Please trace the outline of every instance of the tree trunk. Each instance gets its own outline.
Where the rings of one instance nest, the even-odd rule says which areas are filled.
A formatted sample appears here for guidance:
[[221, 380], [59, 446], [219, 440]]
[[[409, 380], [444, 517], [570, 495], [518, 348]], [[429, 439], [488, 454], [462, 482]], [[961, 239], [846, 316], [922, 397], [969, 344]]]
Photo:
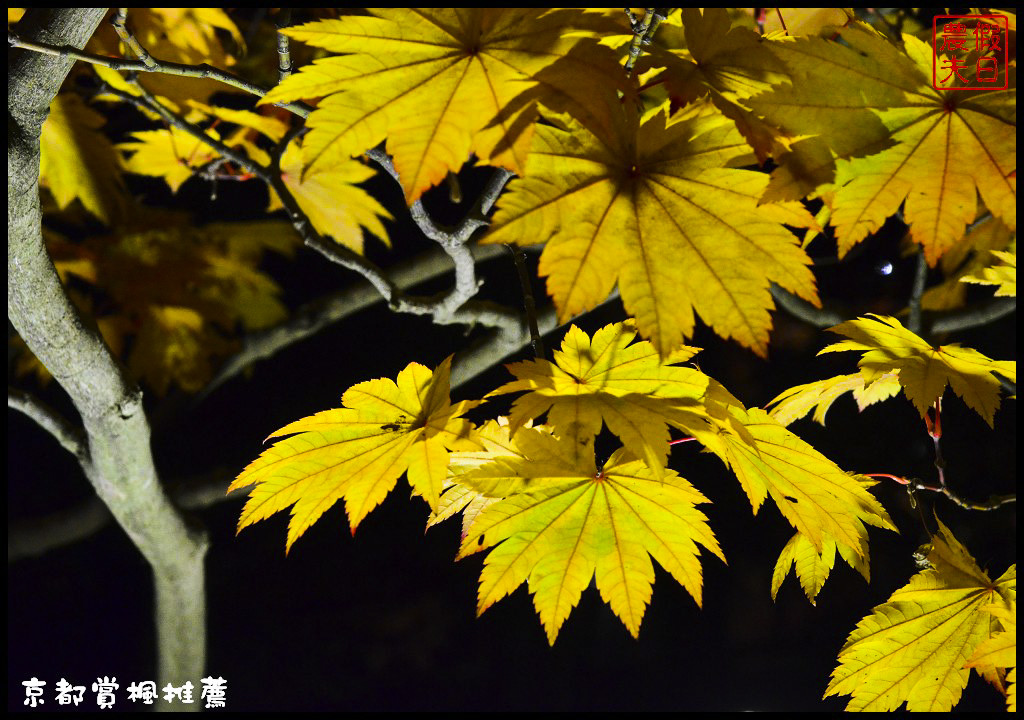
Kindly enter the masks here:
[[[70, 396], [81, 416], [88, 443], [88, 458], [82, 465], [97, 493], [154, 570], [159, 687], [191, 681], [197, 689], [205, 667], [205, 633], [204, 558], [208, 543], [203, 531], [187, 527], [184, 519], [172, 504], [159, 481], [150, 447], [150, 430], [139, 389], [129, 380], [96, 331], [84, 323], [65, 293], [42, 241], [39, 187], [40, 151], [39, 139], [48, 108], [74, 60], [18, 50], [9, 50], [8, 101], [8, 315], [20, 336]], [[30, 9], [15, 30], [24, 38], [58, 46], [83, 47], [108, 10], [104, 8]], [[174, 709], [186, 709], [187, 705], [175, 704]]]

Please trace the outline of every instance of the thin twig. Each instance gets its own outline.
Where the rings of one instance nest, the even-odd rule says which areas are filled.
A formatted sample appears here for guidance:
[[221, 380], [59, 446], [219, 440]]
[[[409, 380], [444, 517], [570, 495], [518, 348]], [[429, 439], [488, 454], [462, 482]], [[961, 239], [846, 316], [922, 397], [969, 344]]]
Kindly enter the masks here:
[[275, 23], [277, 31], [276, 33], [277, 43], [279, 82], [283, 82], [292, 73], [293, 69], [290, 53], [290, 42], [288, 36], [281, 31], [291, 25], [291, 8], [284, 7], [279, 10]]
[[990, 511], [1016, 502], [1016, 494], [1000, 495], [993, 495], [985, 502], [976, 502], [964, 499], [955, 494], [948, 486], [929, 485], [913, 478], [908, 478], [886, 473], [863, 473], [869, 477], [881, 477], [890, 479], [912, 490], [938, 493], [943, 495], [959, 506], [969, 510]]
[[[289, 319], [280, 325], [246, 336], [241, 351], [227, 360], [215, 376], [193, 400], [193, 405], [199, 403], [215, 389], [260, 361], [271, 357], [283, 349], [313, 336], [325, 328], [384, 300], [372, 285], [360, 284], [328, 297], [323, 298], [295, 311]], [[446, 255], [438, 249], [407, 261], [390, 270], [390, 278], [400, 288], [407, 288], [449, 272], [452, 267]], [[497, 245], [475, 246], [471, 247], [476, 263], [498, 256], [503, 249]]]
[[531, 337], [535, 358], [546, 358], [546, 353], [538, 326], [536, 309], [530, 276], [526, 266], [525, 254], [517, 245], [506, 245], [512, 255], [521, 287], [526, 315]]
[[625, 67], [627, 77], [631, 76], [636, 62], [640, 55], [642, 46], [651, 44], [656, 31], [667, 14], [667, 8], [645, 8], [643, 17], [638, 20], [633, 16], [631, 10], [627, 9], [633, 32], [633, 37], [629, 48], [627, 61]]
[[915, 273], [908, 305], [909, 311], [907, 329], [920, 336], [922, 332], [921, 300], [923, 296], [926, 282], [928, 266], [923, 250], [918, 253]]
[[103, 88], [104, 94], [111, 94], [143, 111], [153, 112], [159, 115], [166, 123], [179, 129], [203, 143], [250, 174], [268, 183], [270, 182], [269, 169], [250, 159], [246, 153], [232, 148], [211, 136], [199, 126], [185, 120], [167, 108], [143, 87], [135, 81], [134, 86], [141, 92], [138, 97], [109, 86]]
[[[139, 51], [143, 53], [146, 60], [129, 60], [102, 56], [66, 47], [54, 46], [39, 42], [28, 41], [9, 31], [8, 36], [9, 47], [23, 49], [42, 54], [73, 59], [90, 64], [103, 66], [120, 72], [154, 73], [193, 78], [214, 80], [261, 98], [267, 94], [270, 90], [207, 64], [188, 65], [167, 61], [154, 60], [139, 44]], [[313, 109], [304, 103], [295, 102], [278, 105], [284, 109], [301, 118], [307, 118]]]

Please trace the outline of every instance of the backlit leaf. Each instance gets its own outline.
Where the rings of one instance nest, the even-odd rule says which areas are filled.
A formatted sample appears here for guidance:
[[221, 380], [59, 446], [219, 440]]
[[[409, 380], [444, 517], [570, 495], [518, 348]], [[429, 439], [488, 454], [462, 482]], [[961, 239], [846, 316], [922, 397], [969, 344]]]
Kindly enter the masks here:
[[554, 353], [554, 364], [541, 358], [508, 365], [508, 369], [517, 379], [498, 388], [491, 395], [528, 391], [514, 402], [509, 420], [512, 434], [526, 422], [548, 412], [547, 421], [558, 435], [576, 438], [590, 452], [593, 439], [601, 430], [602, 422], [638, 457], [643, 458], [656, 473], [665, 465], [669, 449], [668, 425], [695, 425], [705, 413], [703, 398], [708, 386], [708, 377], [693, 368], [676, 367], [672, 363], [684, 361], [697, 352], [695, 348], [682, 347], [673, 356], [663, 360], [649, 342], [631, 343], [637, 335], [632, 324], [617, 323], [598, 330], [592, 338], [573, 325], [564, 338], [561, 350]]
[[[146, 130], [131, 133], [132, 140], [117, 144], [119, 149], [131, 154], [125, 162], [126, 169], [130, 172], [147, 176], [162, 177], [174, 193], [201, 168], [220, 156], [212, 148], [174, 125], [168, 129]], [[214, 131], [210, 132], [216, 139], [220, 139]]]
[[[348, 157], [333, 164], [324, 163], [303, 173], [303, 150], [296, 142], [290, 144], [281, 159], [282, 180], [318, 233], [329, 236], [358, 253], [363, 254], [364, 228], [372, 233], [386, 245], [391, 246], [381, 219], [391, 219], [390, 213], [357, 183], [366, 182], [375, 175], [374, 171], [362, 163]], [[282, 205], [272, 190], [272, 196], [268, 212]]]
[[445, 481], [445, 489], [440, 498], [436, 512], [432, 512], [427, 524], [428, 528], [462, 512], [462, 539], [466, 537], [469, 528], [482, 510], [500, 498], [486, 496], [467, 486], [458, 483], [458, 476], [492, 462], [500, 457], [521, 455], [515, 442], [510, 438], [508, 418], [500, 417], [495, 420], [490, 420], [474, 430], [474, 439], [482, 448], [478, 449], [454, 451], [450, 455], [448, 469], [449, 478]]
[[546, 241], [539, 265], [562, 322], [603, 302], [617, 281], [627, 312], [635, 317], [640, 332], [666, 357], [694, 332], [695, 310], [715, 331], [762, 354], [766, 353], [773, 303], [768, 288], [773, 281], [812, 302], [818, 301], [806, 254], [781, 223], [809, 226], [815, 223], [803, 207], [756, 205], [768, 179], [762, 174], [723, 166], [746, 155], [748, 149], [732, 122], [722, 117], [701, 117], [670, 125], [661, 111], [639, 125], [626, 114], [612, 137], [599, 137], [569, 118], [564, 119], [565, 128], [537, 127], [526, 176], [512, 181], [484, 241], [530, 245]]
[[996, 261], [992, 265], [985, 267], [976, 275], [967, 275], [962, 278], [962, 282], [996, 286], [995, 297], [1016, 297], [1016, 254], [995, 250], [990, 252]]
[[947, 712], [958, 702], [970, 672], [965, 666], [979, 646], [992, 636], [992, 617], [986, 608], [996, 605], [1008, 606], [1015, 596], [1015, 566], [993, 583], [978, 566], [966, 550], [940, 521], [938, 532], [934, 535], [927, 556], [929, 566], [861, 621], [839, 653], [839, 661], [825, 695], [852, 695], [846, 710], [871, 711], [892, 711], [906, 702], [909, 711]]
[[767, 406], [772, 407], [769, 414], [782, 425], [788, 425], [794, 421], [803, 417], [813, 409], [813, 420], [824, 426], [826, 414], [837, 398], [851, 391], [860, 411], [871, 405], [894, 396], [899, 393], [901, 387], [896, 373], [887, 373], [877, 377], [868, 382], [866, 377], [858, 372], [854, 374], [837, 376], [823, 380], [795, 386], [781, 393], [770, 401]]
[[228, 490], [255, 485], [239, 519], [238, 530], [291, 507], [286, 549], [339, 500], [344, 499], [352, 531], [393, 489], [399, 477], [406, 471], [411, 489], [436, 509], [447, 469], [450, 450], [475, 448], [478, 444], [471, 439], [471, 424], [460, 416], [476, 403], [463, 401], [453, 406], [449, 399], [450, 356], [434, 372], [414, 362], [398, 374], [397, 382], [384, 378], [359, 383], [343, 393], [342, 408], [324, 411], [291, 423], [271, 434], [270, 438], [289, 436], [266, 450], [237, 477]]
[[999, 382], [992, 372], [1015, 376], [1015, 361], [994, 361], [977, 351], [955, 343], [933, 347], [905, 328], [894, 318], [870, 314], [835, 326], [832, 331], [849, 338], [826, 347], [820, 353], [855, 350], [866, 351], [858, 364], [866, 381], [873, 382], [884, 374], [896, 371], [904, 391], [923, 417], [943, 393], [947, 384], [992, 427], [995, 410], [999, 407]]
[[121, 218], [125, 213], [124, 188], [121, 179], [122, 165], [120, 157], [111, 143], [100, 130], [105, 121], [103, 116], [89, 107], [74, 93], [61, 93], [54, 98], [40, 138], [40, 181], [53, 195], [62, 210], [77, 198], [87, 210], [108, 225]]
[[353, 16], [310, 23], [284, 31], [292, 38], [343, 56], [324, 58], [290, 76], [266, 96], [262, 102], [281, 102], [314, 97], [324, 97], [307, 123], [312, 130], [306, 138], [309, 166], [331, 165], [372, 148], [386, 138], [409, 203], [466, 162], [472, 152], [485, 161], [522, 174], [529, 141], [529, 125], [504, 116], [505, 105], [526, 88], [532, 75], [568, 51], [577, 39], [565, 37], [583, 16], [579, 11], [551, 11], [547, 9], [451, 8], [407, 9], [375, 9], [371, 17]]
[[877, 229], [904, 204], [903, 214], [913, 239], [921, 245], [931, 266], [960, 238], [976, 214], [978, 192], [989, 209], [1012, 229], [1016, 227], [1015, 157], [1016, 153], [1015, 91], [962, 92], [932, 88], [934, 55], [932, 48], [911, 35], [902, 35], [903, 53], [864, 25], [855, 25], [842, 31], [842, 43], [816, 38], [771, 46], [793, 72], [793, 84], [749, 101], [757, 111], [791, 133], [820, 135], [838, 157], [832, 220], [835, 227], [841, 256]]
[[654, 573], [651, 555], [701, 604], [702, 576], [697, 543], [725, 559], [697, 504], [708, 501], [687, 482], [670, 470], [659, 481], [647, 466], [621, 449], [598, 471], [593, 456], [581, 459], [572, 441], [562, 440], [533, 429], [523, 429], [516, 435], [533, 437], [523, 458], [504, 458], [500, 471], [491, 472], [488, 465], [460, 477], [460, 482], [477, 489], [494, 485], [495, 474], [508, 473], [507, 487], [518, 483], [521, 489], [481, 511], [463, 543], [460, 557], [481, 548], [497, 547], [487, 555], [481, 575], [478, 609], [482, 612], [526, 581], [550, 643], [554, 643], [560, 628], [593, 577], [601, 595], [635, 638], [652, 592]]
[[1002, 632], [997, 632], [978, 646], [965, 667], [975, 668], [986, 677], [995, 674], [1001, 669], [1010, 669], [1005, 678], [1006, 682], [1007, 710], [1016, 713], [1016, 605], [1015, 600], [1009, 604], [995, 603], [981, 608], [999, 620]]
[[[860, 483], [808, 444], [759, 409], [744, 409], [740, 404], [728, 406], [729, 423], [718, 421], [711, 432], [696, 436], [706, 447], [720, 457], [735, 473], [756, 514], [766, 497], [771, 497], [783, 515], [821, 554], [829, 539], [846, 546], [857, 556], [866, 557], [868, 542], [865, 524], [895, 530], [884, 508]], [[743, 429], [742, 435], [736, 431], [736, 425]]]

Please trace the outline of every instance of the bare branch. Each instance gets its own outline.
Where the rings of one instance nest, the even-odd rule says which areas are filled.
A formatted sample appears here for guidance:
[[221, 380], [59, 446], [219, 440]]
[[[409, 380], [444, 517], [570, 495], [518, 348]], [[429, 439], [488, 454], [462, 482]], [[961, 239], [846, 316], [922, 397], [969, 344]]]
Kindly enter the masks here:
[[773, 283], [771, 287], [771, 294], [780, 307], [795, 317], [815, 327], [822, 328], [830, 328], [843, 322], [847, 319], [837, 313], [826, 308], [818, 308]]
[[125, 102], [131, 104], [144, 111], [156, 112], [167, 124], [178, 128], [205, 144], [249, 173], [269, 184], [270, 183], [269, 169], [252, 160], [244, 152], [233, 149], [211, 136], [198, 126], [185, 120], [167, 108], [136, 81], [135, 86], [140, 92], [139, 98], [114, 88], [107, 86], [103, 92], [114, 95]]
[[94, 496], [84, 503], [73, 508], [26, 520], [10, 521], [8, 528], [8, 563], [42, 555], [52, 550], [79, 542], [99, 531], [108, 524], [112, 517], [107, 507], [99, 498]]
[[89, 463], [88, 456], [88, 447], [82, 429], [75, 427], [52, 408], [37, 398], [25, 392], [9, 386], [8, 391], [8, 406], [26, 415], [57, 440], [59, 444], [76, 458], [83, 467]]
[[928, 265], [923, 251], [919, 251], [915, 268], [915, 273], [908, 305], [909, 310], [907, 328], [912, 332], [920, 336], [922, 332], [922, 323], [921, 300], [924, 293], [927, 275]]
[[315, 230], [281, 178], [280, 160], [288, 143], [298, 134], [299, 129], [293, 129], [278, 145], [271, 154], [272, 164], [267, 180], [280, 198], [294, 226], [307, 246], [315, 250], [332, 262], [359, 273], [378, 291], [393, 311], [419, 315], [430, 315], [436, 324], [479, 324], [494, 327], [517, 326], [521, 319], [515, 311], [488, 303], [474, 303], [468, 302], [478, 290], [473, 255], [465, 245], [473, 231], [487, 222], [469, 217], [456, 229], [449, 231], [437, 225], [423, 212], [422, 219], [432, 238], [439, 243], [455, 264], [456, 281], [453, 289], [439, 299], [406, 296], [380, 268], [364, 257], [343, 246], [325, 239]]
[[[68, 46], [60, 46], [29, 40], [9, 31], [8, 36], [9, 47], [22, 49], [67, 60], [73, 60], [106, 67], [120, 72], [156, 73], [200, 79], [211, 79], [261, 98], [265, 96], [269, 90], [232, 74], [206, 64], [198, 65], [187, 65], [154, 59], [121, 24], [120, 28], [114, 18], [112, 23], [119, 34], [127, 38], [126, 43], [136, 54], [139, 60], [116, 59], [85, 52]], [[300, 101], [279, 106], [304, 119], [312, 112], [312, 108]]]
[[[196, 398], [195, 402], [199, 402], [215, 389], [257, 362], [271, 357], [283, 349], [312, 336], [329, 326], [385, 300], [372, 285], [361, 284], [301, 308], [286, 322], [278, 326], [246, 336], [242, 350], [227, 361], [217, 374]], [[436, 250], [400, 264], [390, 271], [391, 280], [398, 288], [408, 288], [448, 272], [452, 269], [448, 256]], [[499, 245], [471, 246], [475, 260], [479, 262], [498, 256], [503, 251]]]
[[944, 484], [930, 485], [913, 478], [908, 478], [886, 473], [865, 473], [866, 476], [887, 478], [907, 487], [909, 491], [921, 491], [942, 494], [959, 506], [969, 510], [982, 511], [990, 511], [1016, 502], [1016, 494], [998, 495], [993, 495], [985, 501], [977, 502], [962, 498]]
[[1016, 298], [995, 298], [981, 305], [955, 310], [937, 317], [931, 325], [931, 330], [933, 334], [957, 332], [986, 325], [1013, 313], [1016, 311]]

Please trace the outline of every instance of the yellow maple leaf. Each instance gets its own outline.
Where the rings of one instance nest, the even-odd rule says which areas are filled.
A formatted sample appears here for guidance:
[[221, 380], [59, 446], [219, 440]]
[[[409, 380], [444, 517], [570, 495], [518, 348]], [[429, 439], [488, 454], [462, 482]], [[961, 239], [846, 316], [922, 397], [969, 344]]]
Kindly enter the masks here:
[[293, 38], [344, 56], [324, 58], [292, 75], [271, 91], [261, 102], [283, 102], [316, 97], [324, 97], [308, 120], [308, 162], [313, 169], [322, 163], [331, 165], [372, 148], [387, 137], [387, 150], [394, 158], [408, 202], [412, 203], [427, 189], [461, 167], [472, 152], [486, 162], [523, 174], [532, 118], [506, 117], [505, 106], [525, 89], [532, 75], [567, 52], [579, 38], [566, 35], [588, 17], [576, 10], [475, 8], [440, 8], [418, 9], [391, 8], [371, 11], [373, 16], [349, 16], [310, 23], [284, 31]]
[[986, 269], [991, 263], [991, 251], [1011, 251], [1015, 256], [1015, 233], [986, 211], [984, 217], [978, 219], [968, 233], [942, 256], [939, 265], [945, 278], [943, 282], [927, 288], [921, 299], [922, 310], [948, 310], [962, 307], [966, 302], [967, 287], [963, 278], [967, 276], [983, 277]]
[[771, 89], [772, 85], [784, 82], [786, 68], [767, 48], [758, 35], [747, 27], [734, 26], [725, 8], [683, 8], [681, 14], [686, 44], [686, 50], [649, 48], [638, 66], [638, 73], [650, 68], [664, 67], [664, 71], [644, 83], [648, 85], [663, 83], [672, 100], [679, 105], [685, 105], [707, 94], [718, 110], [734, 121], [757, 155], [759, 162], [763, 163], [771, 152], [778, 156], [782, 147], [780, 133], [742, 105], [742, 99]]
[[60, 93], [54, 98], [40, 138], [40, 181], [52, 194], [60, 209], [64, 209], [77, 198], [87, 210], [108, 225], [121, 218], [125, 213], [124, 190], [121, 175], [123, 164], [113, 145], [100, 130], [106, 118], [90, 108], [75, 93]]
[[887, 373], [898, 372], [899, 382], [907, 396], [923, 417], [942, 395], [947, 384], [992, 427], [995, 412], [999, 405], [999, 382], [993, 373], [1015, 378], [1015, 361], [994, 361], [974, 349], [962, 347], [956, 343], [934, 347], [907, 329], [895, 318], [870, 314], [835, 326], [831, 331], [850, 338], [825, 347], [819, 354], [846, 351], [865, 351], [858, 365], [866, 382], [873, 382]]
[[[303, 145], [296, 139], [288, 145], [280, 160], [282, 180], [316, 231], [362, 254], [364, 247], [364, 227], [390, 247], [382, 219], [393, 219], [390, 214], [377, 200], [358, 185], [374, 177], [376, 173], [362, 162], [349, 158], [339, 159], [333, 164], [322, 164], [317, 168], [303, 173]], [[124, 151], [135, 151], [129, 166], [133, 171], [164, 176], [174, 190], [197, 169], [220, 155], [211, 149], [198, 152], [193, 143], [162, 130], [152, 134], [137, 133], [136, 143], [122, 144]], [[287, 132], [287, 125], [281, 120], [250, 111], [221, 108], [192, 101], [193, 121], [210, 119], [239, 126], [222, 140], [229, 147], [244, 149], [251, 159], [265, 166], [270, 164], [270, 155], [249, 138], [252, 130], [278, 143]], [[272, 188], [268, 188], [270, 193], [268, 212], [282, 209], [283, 205]], [[179, 154], [184, 147], [190, 148], [190, 161], [185, 162]]]
[[995, 297], [1016, 297], [1016, 257], [1015, 248], [1013, 253], [994, 250], [990, 252], [998, 262], [981, 269], [979, 275], [966, 275], [961, 278], [961, 282], [965, 282], [986, 285], [996, 285]]
[[572, 440], [563, 440], [534, 429], [523, 429], [517, 435], [521, 454], [461, 475], [459, 482], [486, 494], [499, 485], [503, 498], [484, 509], [474, 520], [458, 556], [496, 546], [486, 557], [480, 579], [478, 611], [482, 612], [527, 581], [550, 644], [593, 577], [601, 595], [635, 638], [651, 595], [654, 573], [651, 555], [701, 604], [702, 576], [697, 543], [725, 560], [704, 515], [695, 506], [708, 500], [685, 480], [670, 470], [660, 479], [625, 450], [617, 451], [599, 471], [592, 455], [583, 459]]
[[[825, 540], [830, 537], [859, 556], [866, 556], [867, 536], [864, 523], [894, 529], [883, 507], [854, 479], [761, 410], [748, 410], [717, 382], [695, 369], [675, 367], [671, 363], [689, 357], [694, 349], [684, 348], [678, 356], [661, 359], [649, 342], [630, 343], [636, 335], [632, 324], [618, 323], [599, 330], [592, 339], [573, 326], [553, 363], [538, 359], [508, 366], [517, 379], [494, 392], [529, 391], [514, 403], [509, 425], [512, 432], [523, 422], [545, 412], [555, 434], [569, 441], [583, 459], [592, 455], [594, 438], [604, 422], [634, 456], [644, 459], [654, 477], [661, 477], [668, 449], [669, 425], [691, 435], [722, 459], [735, 473], [756, 512], [769, 494], [795, 528], [806, 534], [820, 554]], [[510, 488], [498, 485], [487, 490], [491, 496], [504, 496]]]
[[815, 600], [833, 568], [837, 549], [845, 561], [859, 572], [866, 580], [870, 581], [869, 560], [867, 553], [862, 557], [853, 552], [848, 546], [837, 544], [831, 537], [826, 537], [820, 553], [805, 535], [797, 531], [784, 547], [774, 568], [771, 586], [771, 596], [774, 601], [783, 581], [792, 567], [805, 594], [812, 605], [816, 604]]
[[[364, 164], [351, 158], [339, 159], [333, 163], [321, 163], [303, 173], [303, 147], [296, 141], [291, 143], [281, 158], [280, 164], [283, 182], [316, 230], [360, 254], [364, 251], [364, 228], [390, 247], [388, 236], [381, 219], [391, 220], [392, 216], [375, 198], [357, 185], [374, 177], [375, 172]], [[271, 199], [268, 212], [283, 206], [276, 194], [271, 189]]]
[[428, 528], [462, 512], [462, 539], [466, 537], [470, 526], [482, 510], [499, 499], [486, 496], [469, 487], [458, 482], [459, 476], [489, 463], [499, 457], [521, 455], [509, 432], [508, 417], [500, 417], [494, 420], [489, 420], [474, 430], [474, 438], [483, 449], [454, 451], [449, 456], [448, 475], [436, 511], [432, 511], [427, 523]]
[[382, 502], [404, 472], [412, 488], [436, 511], [449, 460], [449, 450], [477, 448], [477, 442], [471, 438], [471, 424], [460, 416], [477, 403], [465, 401], [452, 405], [449, 398], [450, 356], [434, 371], [413, 362], [398, 374], [397, 382], [384, 378], [359, 383], [343, 393], [341, 409], [327, 410], [289, 424], [271, 434], [270, 438], [289, 436], [266, 450], [237, 477], [227, 491], [255, 485], [239, 519], [238, 530], [291, 507], [286, 549], [340, 499], [344, 499], [352, 532], [369, 512]]
[[722, 117], [699, 117], [670, 125], [662, 111], [640, 123], [624, 108], [613, 136], [600, 137], [570, 118], [564, 118], [564, 127], [537, 127], [526, 177], [513, 180], [500, 202], [491, 231], [481, 241], [530, 245], [546, 241], [539, 265], [562, 322], [603, 302], [617, 281], [627, 311], [636, 318], [638, 329], [666, 356], [695, 330], [694, 310], [719, 334], [765, 355], [774, 305], [768, 288], [773, 281], [811, 302], [818, 302], [809, 260], [783, 222], [800, 227], [815, 224], [802, 205], [756, 206], [768, 178], [760, 173], [724, 167], [749, 151], [732, 122]]
[[769, 414], [785, 427], [814, 409], [813, 420], [824, 426], [826, 414], [837, 398], [851, 391], [860, 411], [871, 405], [894, 396], [899, 392], [901, 387], [896, 372], [885, 374], [869, 380], [863, 375], [859, 373], [837, 376], [823, 380], [795, 386], [784, 391], [767, 403], [767, 407], [772, 407]]
[[[849, 546], [836, 542], [831, 536], [825, 536], [820, 550], [814, 546], [813, 542], [801, 532], [797, 532], [791, 538], [781, 552], [774, 569], [771, 586], [771, 596], [775, 601], [779, 589], [792, 567], [801, 586], [812, 605], [834, 566], [837, 551], [842, 559], [861, 574], [870, 583], [870, 569], [868, 548], [864, 544], [862, 556]], [[870, 488], [878, 482], [863, 476], [856, 476], [857, 481], [863, 488]]]
[[528, 360], [506, 366], [517, 379], [491, 392], [489, 396], [528, 391], [513, 403], [509, 419], [510, 434], [514, 434], [525, 422], [547, 412], [547, 421], [558, 435], [575, 438], [586, 453], [592, 452], [592, 442], [604, 423], [634, 455], [643, 459], [656, 474], [660, 474], [669, 453], [669, 424], [679, 427], [697, 425], [706, 413], [703, 402], [709, 378], [698, 370], [672, 365], [688, 359], [698, 351], [684, 346], [674, 355], [663, 360], [649, 341], [630, 344], [637, 335], [632, 323], [616, 323], [597, 330], [592, 339], [575, 325], [570, 328], [563, 341], [561, 350], [554, 353], [554, 364], [543, 359]]
[[940, 521], [927, 553], [927, 567], [859, 623], [839, 653], [837, 665], [825, 695], [852, 695], [847, 711], [892, 711], [906, 702], [909, 711], [947, 712], [957, 704], [971, 672], [964, 667], [979, 646], [990, 637], [992, 630], [991, 615], [985, 610], [993, 604], [1007, 606], [1015, 596], [1016, 581], [1014, 565], [994, 583]]
[[[125, 162], [126, 170], [137, 174], [163, 178], [174, 193], [201, 168], [221, 156], [208, 145], [175, 126], [165, 129], [135, 131], [130, 134], [131, 140], [119, 143], [116, 147], [130, 155]], [[210, 133], [216, 140], [221, 138], [212, 129]]]
[[990, 677], [994, 676], [998, 677], [998, 670], [1005, 668], [1010, 669], [1005, 678], [1006, 682], [1007, 711], [1016, 712], [1016, 606], [1015, 599], [1008, 605], [997, 603], [981, 608], [999, 621], [1003, 630], [994, 634], [988, 639], [979, 644], [965, 667], [977, 669], [979, 673]]
[[929, 264], [934, 264], [960, 238], [976, 214], [978, 192], [989, 209], [1012, 229], [1016, 227], [1015, 159], [1016, 153], [1015, 90], [968, 93], [932, 88], [933, 48], [909, 35], [903, 35], [903, 53], [866, 26], [856, 24], [842, 31], [843, 44], [816, 38], [772, 46], [793, 72], [793, 85], [751, 100], [756, 110], [791, 133], [820, 135], [838, 157], [832, 218], [841, 256], [878, 228], [904, 204], [903, 214], [913, 239], [922, 246]]
[[[800, 438], [789, 431], [761, 409], [746, 409], [737, 402], [727, 407], [729, 422], [715, 421], [709, 431], [695, 434], [698, 440], [723, 460], [735, 474], [756, 513], [766, 498], [771, 497], [783, 515], [812, 545], [820, 555], [829, 539], [846, 546], [857, 556], [867, 557], [868, 540], [865, 524], [895, 530], [884, 508], [860, 483]], [[736, 431], [737, 426], [743, 430], [742, 434]]]

